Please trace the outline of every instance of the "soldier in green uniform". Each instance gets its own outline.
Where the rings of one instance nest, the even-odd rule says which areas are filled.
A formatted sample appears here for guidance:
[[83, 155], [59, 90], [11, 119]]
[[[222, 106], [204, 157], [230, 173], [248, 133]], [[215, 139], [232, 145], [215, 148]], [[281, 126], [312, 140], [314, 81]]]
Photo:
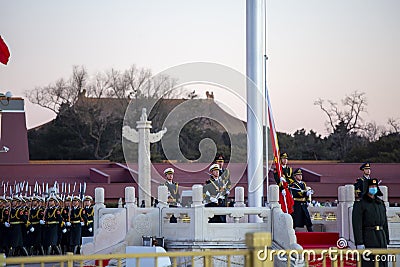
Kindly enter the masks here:
[[358, 200], [362, 198], [362, 195], [365, 190], [364, 190], [367, 186], [368, 182], [371, 178], [370, 179], [371, 169], [370, 163], [363, 163], [360, 167], [360, 169], [363, 173], [362, 177], [356, 179], [356, 181], [354, 185], [355, 192], [355, 196], [356, 200]]
[[173, 181], [174, 175], [174, 169], [172, 168], [168, 168], [164, 170], [164, 173], [166, 177], [166, 181], [164, 184], [168, 189], [168, 200], [167, 200], [170, 207], [176, 207], [180, 206], [180, 198], [179, 187], [178, 183], [177, 183]]
[[29, 254], [32, 255], [44, 255], [44, 251], [42, 243], [42, 225], [40, 225], [40, 220], [44, 220], [44, 208], [43, 208], [39, 206], [40, 198], [36, 196], [32, 197], [32, 202], [29, 214], [29, 221], [30, 223], [29, 228], [30, 230], [27, 237], [28, 241]]
[[81, 207], [80, 206], [80, 201], [79, 197], [75, 196], [73, 199], [72, 203], [72, 207], [70, 211], [69, 221], [67, 222], [67, 226], [71, 227], [70, 228], [70, 234], [69, 243], [70, 247], [74, 254], [78, 254], [80, 253], [80, 249], [82, 232], [82, 226], [86, 225], [85, 224], [85, 221], [87, 221], [86, 210]]
[[293, 171], [292, 167], [288, 166], [288, 154], [284, 152], [280, 154], [280, 158], [282, 170], [282, 173], [283, 177], [278, 177], [277, 172], [278, 171], [274, 170], [274, 178], [278, 186], [279, 186], [282, 192], [283, 189], [282, 182], [281, 178], [284, 178], [286, 182], [290, 185], [294, 180], [293, 175]]
[[85, 223], [82, 228], [82, 237], [89, 237], [93, 236], [93, 232], [94, 212], [94, 208], [91, 203], [93, 199], [90, 195], [84, 197], [83, 202], [84, 202], [83, 205], [86, 216], [86, 220]]
[[9, 247], [9, 256], [28, 256], [28, 253], [23, 243], [23, 235], [22, 231], [25, 230], [25, 225], [28, 220], [24, 210], [21, 206], [21, 199], [17, 196], [13, 197], [11, 204], [10, 215], [8, 220], [8, 224], [5, 226], [9, 228], [9, 236], [10, 240]]
[[8, 202], [6, 198], [2, 196], [0, 198], [0, 237], [1, 235], [0, 242], [0, 253], [4, 253], [8, 254], [8, 238], [9, 240], [8, 234], [8, 230], [5, 226], [5, 224], [8, 220], [9, 212]]
[[[383, 195], [378, 185], [379, 183], [377, 179], [368, 179], [366, 186], [364, 189], [361, 200], [354, 203], [352, 216], [353, 232], [357, 249], [374, 248], [386, 248], [389, 243], [389, 236], [388, 223], [386, 213], [386, 208], [384, 202], [378, 197]], [[363, 259], [362, 266], [375, 266], [374, 255], [371, 255], [368, 262]], [[387, 262], [380, 261], [378, 266], [387, 266]]]
[[72, 198], [71, 196], [67, 196], [64, 200], [64, 205], [61, 212], [61, 215], [65, 224], [67, 232], [64, 234], [62, 234], [61, 241], [61, 247], [63, 254], [67, 254], [65, 253], [71, 250], [69, 250], [70, 238], [70, 226], [67, 222], [71, 221], [70, 220], [70, 214]]
[[229, 196], [232, 184], [230, 178], [230, 170], [226, 168], [224, 168], [225, 159], [224, 159], [223, 155], [219, 155], [215, 161], [219, 166], [220, 167], [219, 174], [220, 177], [226, 192], [224, 202], [224, 206], [228, 206], [228, 196]]
[[302, 171], [300, 168], [295, 170], [293, 174], [294, 180], [290, 185], [290, 189], [292, 193], [294, 202], [294, 212], [291, 214], [293, 219], [293, 228], [300, 227], [304, 227], [304, 224], [308, 231], [313, 232], [311, 218], [308, 209], [308, 197], [313, 194], [313, 191], [308, 189], [306, 183], [302, 181]]
[[[46, 254], [50, 256], [53, 252], [61, 256], [61, 250], [58, 244], [59, 226], [63, 227], [64, 225], [60, 210], [55, 206], [58, 201], [55, 196], [50, 196], [48, 200], [47, 206], [44, 213], [44, 219], [39, 222], [44, 226], [43, 233], [44, 241], [43, 239], [43, 244], [46, 249]], [[62, 232], [65, 233], [67, 229], [63, 228]]]

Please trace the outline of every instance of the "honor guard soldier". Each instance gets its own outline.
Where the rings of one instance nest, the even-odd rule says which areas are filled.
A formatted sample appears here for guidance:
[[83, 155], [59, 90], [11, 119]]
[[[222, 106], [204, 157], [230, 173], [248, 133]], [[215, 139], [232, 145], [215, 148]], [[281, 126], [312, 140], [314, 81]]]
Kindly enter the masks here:
[[289, 190], [289, 188], [290, 184], [294, 182], [293, 175], [293, 171], [291, 167], [287, 165], [288, 161], [288, 154], [286, 153], [282, 153], [281, 152], [279, 161], [280, 160], [282, 171], [282, 177], [279, 177], [278, 171], [275, 168], [273, 172], [274, 178], [280, 190], [279, 195], [279, 202], [281, 205], [282, 211], [286, 213], [292, 214], [294, 210], [293, 208], [294, 202], [293, 198]]
[[[206, 183], [203, 187], [203, 193], [204, 199], [206, 203], [205, 207], [221, 207], [225, 206], [224, 199], [225, 201], [226, 190], [222, 181], [219, 175], [220, 168], [218, 164], [212, 164], [209, 169], [210, 173], [211, 173], [210, 177], [206, 182]], [[222, 223], [226, 222], [226, 216], [222, 215], [216, 215], [208, 221], [211, 223]]]
[[215, 161], [219, 166], [220, 168], [219, 173], [219, 177], [220, 175], [221, 179], [226, 191], [224, 202], [225, 206], [229, 205], [228, 204], [228, 199], [230, 192], [232, 184], [230, 178], [230, 170], [224, 167], [225, 160], [222, 154], [220, 155], [219, 155]]
[[13, 197], [11, 204], [10, 216], [6, 225], [9, 229], [9, 236], [10, 240], [9, 247], [9, 256], [28, 256], [28, 253], [23, 243], [23, 234], [22, 232], [25, 228], [25, 224], [27, 223], [28, 219], [23, 208], [21, 208], [21, 199], [17, 196]]
[[180, 206], [180, 199], [179, 188], [178, 183], [177, 183], [173, 181], [174, 175], [174, 169], [172, 168], [168, 168], [164, 170], [165, 178], [166, 176], [166, 181], [164, 184], [168, 189], [168, 199], [167, 201], [170, 207], [176, 207]]
[[360, 169], [363, 173], [362, 177], [358, 178], [357, 179], [354, 185], [355, 193], [355, 199], [358, 200], [362, 198], [362, 193], [363, 195], [364, 190], [367, 186], [368, 182], [371, 178], [370, 179], [371, 169], [370, 163], [363, 163], [360, 167]]
[[80, 249], [82, 233], [82, 228], [87, 220], [85, 209], [83, 209], [80, 205], [80, 201], [81, 201], [79, 197], [75, 196], [72, 201], [72, 207], [70, 211], [70, 215], [69, 219], [71, 219], [65, 224], [70, 227], [70, 244], [69, 242], [70, 247], [74, 254], [78, 254], [80, 253]]
[[40, 223], [41, 220], [44, 220], [44, 208], [39, 206], [40, 198], [37, 196], [32, 197], [31, 206], [29, 214], [29, 221], [30, 223], [28, 237], [27, 236], [28, 241], [29, 255], [44, 255], [44, 251], [42, 243], [42, 226]]
[[277, 172], [278, 171], [274, 170], [274, 178], [276, 182], [280, 188], [281, 190], [281, 178], [284, 178], [286, 182], [290, 185], [294, 180], [293, 175], [293, 171], [292, 167], [288, 166], [288, 154], [286, 153], [281, 153], [280, 156], [281, 165], [282, 169], [282, 173], [283, 177], [278, 177]]
[[302, 171], [300, 168], [295, 170], [293, 174], [295, 180], [291, 183], [290, 188], [293, 196], [294, 202], [294, 212], [291, 214], [293, 219], [293, 224], [294, 228], [299, 227], [304, 227], [304, 224], [308, 231], [313, 232], [311, 218], [308, 209], [308, 199], [313, 193], [312, 189], [308, 189], [306, 183], [302, 181]]
[[67, 196], [64, 200], [64, 207], [62, 208], [61, 215], [65, 224], [67, 231], [65, 234], [62, 234], [61, 243], [61, 247], [63, 254], [64, 254], [69, 251], [70, 245], [70, 226], [66, 223], [69, 222], [70, 222], [70, 214], [72, 198], [71, 196]]
[[8, 255], [8, 242], [9, 238], [8, 231], [9, 233], [8, 228], [5, 227], [5, 222], [8, 222], [9, 212], [9, 204], [6, 198], [2, 196], [0, 198], [0, 237], [1, 235], [0, 242], [0, 253], [5, 253], [7, 257]]
[[[378, 197], [383, 195], [379, 187], [379, 183], [377, 179], [367, 179], [361, 199], [355, 202], [353, 207], [352, 218], [353, 230], [356, 248], [359, 249], [387, 249], [389, 242], [389, 237], [388, 222], [386, 212], [386, 207], [383, 200]], [[369, 254], [367, 259], [363, 257], [362, 266], [377, 266], [374, 261], [376, 255]], [[387, 262], [381, 261], [379, 262], [379, 266], [387, 266]], [[385, 259], [382, 254], [380, 259]]]
[[85, 224], [82, 229], [82, 237], [89, 237], [93, 236], [93, 230], [94, 212], [94, 208], [91, 203], [93, 199], [91, 196], [85, 196], [83, 200], [83, 204], [86, 217], [87, 218]]
[[[61, 256], [61, 250], [58, 245], [58, 241], [59, 227], [63, 227], [64, 225], [61, 214], [61, 211], [55, 206], [58, 201], [55, 196], [50, 196], [48, 199], [47, 206], [44, 213], [44, 220], [39, 222], [44, 226], [44, 233], [43, 238], [44, 236], [43, 244], [46, 249], [47, 255], [51, 255], [53, 252]], [[66, 234], [66, 230], [64, 227], [62, 232]]]

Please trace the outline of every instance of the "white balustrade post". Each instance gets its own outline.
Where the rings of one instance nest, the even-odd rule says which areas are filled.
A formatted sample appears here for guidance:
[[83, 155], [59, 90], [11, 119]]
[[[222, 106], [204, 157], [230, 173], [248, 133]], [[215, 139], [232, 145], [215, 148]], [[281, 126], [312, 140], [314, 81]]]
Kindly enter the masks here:
[[234, 207], [244, 207], [246, 206], [244, 202], [244, 187], [235, 187], [235, 202]]
[[168, 198], [168, 187], [164, 185], [160, 185], [158, 188], [158, 195], [159, 207], [168, 207], [168, 202], [167, 204]]
[[136, 203], [135, 192], [135, 188], [133, 187], [126, 187], [125, 190], [125, 199], [126, 207], [137, 207]]
[[201, 185], [196, 184], [192, 186], [192, 207], [201, 206], [203, 205], [203, 186]]
[[99, 227], [99, 210], [107, 207], [104, 205], [105, 193], [104, 188], [98, 187], [99, 188], [95, 188], [95, 197], [94, 216], [94, 224], [93, 222], [94, 230], [94, 234], [96, 234], [97, 230]]

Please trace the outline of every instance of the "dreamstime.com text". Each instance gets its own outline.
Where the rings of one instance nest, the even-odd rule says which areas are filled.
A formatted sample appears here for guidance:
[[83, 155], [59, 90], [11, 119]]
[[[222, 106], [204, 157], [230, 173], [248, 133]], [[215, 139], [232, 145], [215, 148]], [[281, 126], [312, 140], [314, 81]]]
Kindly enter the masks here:
[[332, 247], [328, 249], [320, 250], [316, 251], [311, 249], [299, 250], [276, 250], [270, 249], [266, 246], [264, 249], [257, 252], [257, 256], [258, 260], [263, 261], [272, 261], [276, 256], [276, 260], [283, 261], [287, 261], [289, 258], [297, 263], [302, 263], [306, 261], [310, 262], [315, 261], [321, 261], [325, 258], [328, 258], [332, 261], [341, 261], [346, 260], [355, 261], [366, 260], [364, 261], [392, 262], [396, 262], [396, 255], [389, 255], [383, 254], [373, 255], [371, 250], [366, 250], [362, 251], [347, 249], [339, 249]]

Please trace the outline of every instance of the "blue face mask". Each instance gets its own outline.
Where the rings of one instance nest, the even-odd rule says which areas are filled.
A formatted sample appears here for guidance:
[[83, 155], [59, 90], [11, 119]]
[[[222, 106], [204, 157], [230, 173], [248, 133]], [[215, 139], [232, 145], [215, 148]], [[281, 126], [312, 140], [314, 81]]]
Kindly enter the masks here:
[[371, 195], [375, 195], [378, 191], [378, 188], [376, 187], [372, 187], [374, 188], [369, 188], [369, 192]]

